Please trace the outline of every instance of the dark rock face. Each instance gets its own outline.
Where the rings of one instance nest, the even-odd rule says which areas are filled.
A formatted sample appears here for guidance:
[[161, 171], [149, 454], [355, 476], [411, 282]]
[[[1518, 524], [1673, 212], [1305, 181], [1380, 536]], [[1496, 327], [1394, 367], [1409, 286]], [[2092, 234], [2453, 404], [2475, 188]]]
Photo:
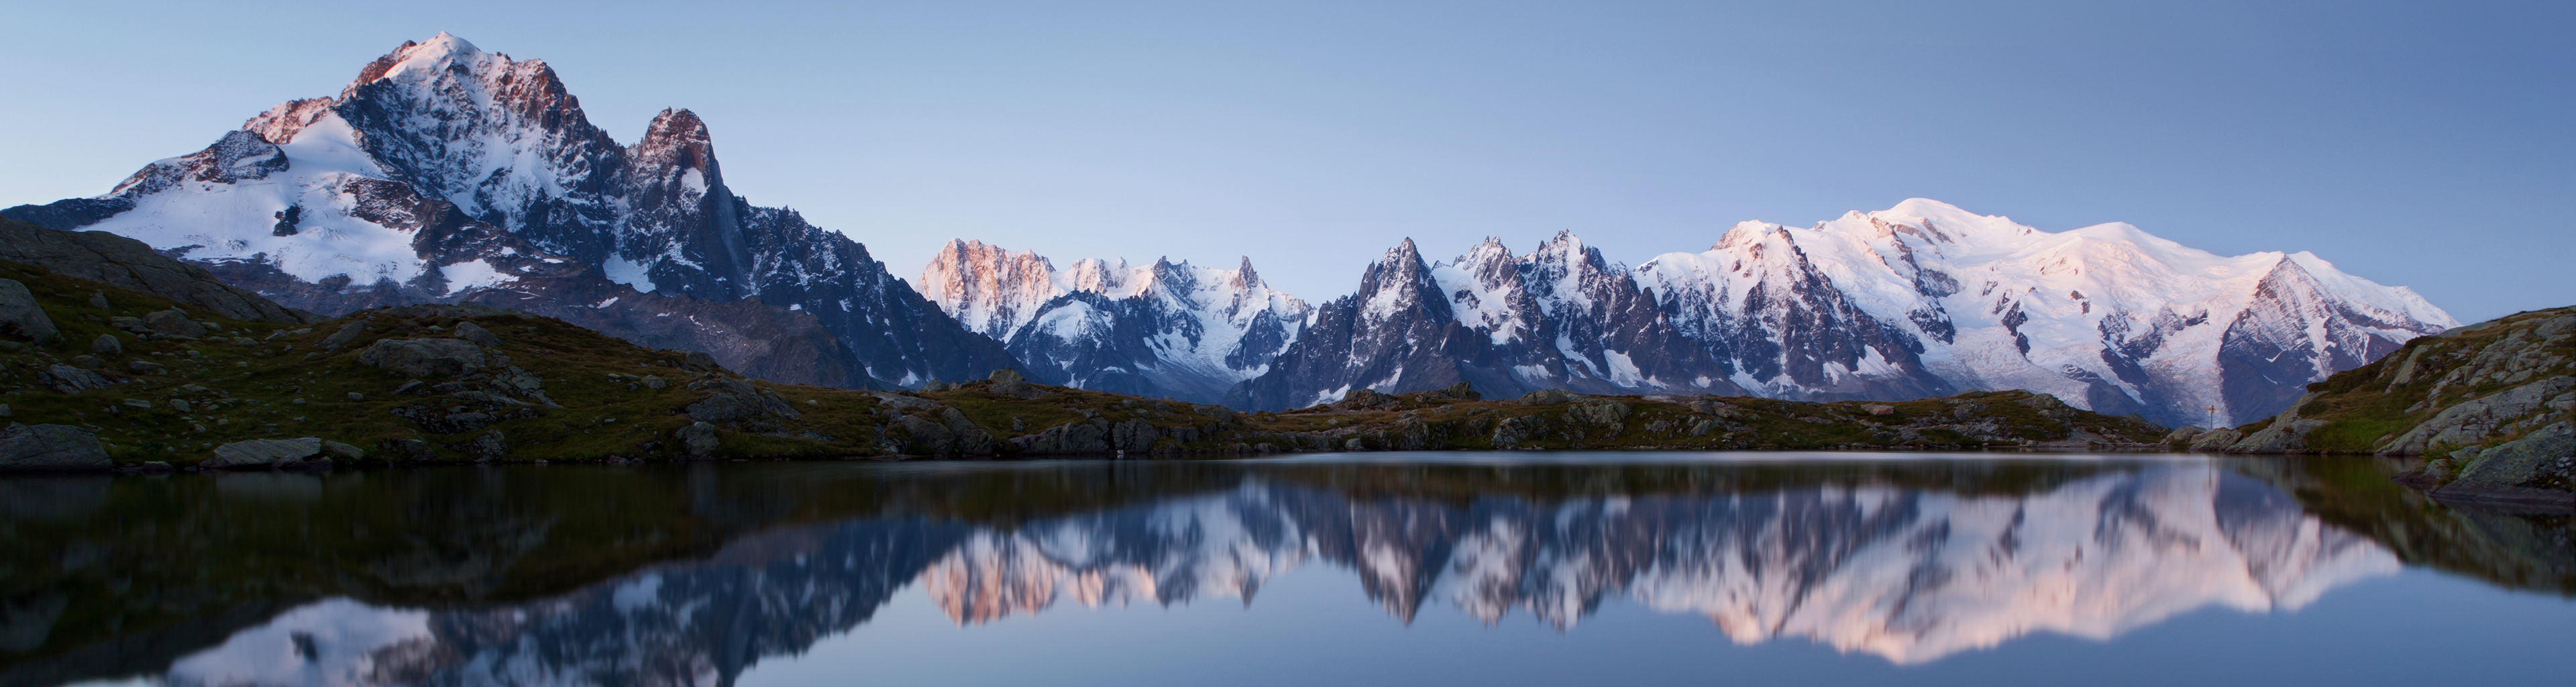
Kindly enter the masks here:
[[[283, 304], [333, 315], [375, 306], [433, 302], [481, 302], [554, 316], [646, 345], [707, 350], [732, 369], [781, 381], [880, 389], [938, 378], [968, 379], [1015, 363], [999, 342], [965, 331], [845, 236], [812, 226], [791, 209], [756, 207], [725, 186], [706, 125], [688, 110], [663, 111], [634, 146], [621, 146], [587, 120], [575, 99], [545, 63], [483, 52], [451, 36], [407, 45], [372, 63], [337, 97], [289, 102], [262, 114], [202, 152], [155, 163], [105, 197], [8, 209], [4, 214], [58, 229], [87, 227], [149, 235], [119, 219], [139, 204], [198, 204], [191, 186], [258, 179], [338, 199], [325, 206], [283, 198], [241, 237], [207, 226], [217, 243], [159, 246]], [[378, 256], [367, 270], [300, 263], [283, 256], [330, 232], [374, 232], [409, 242], [409, 255]], [[299, 140], [344, 137], [385, 172], [383, 177], [302, 171], [291, 158]]]

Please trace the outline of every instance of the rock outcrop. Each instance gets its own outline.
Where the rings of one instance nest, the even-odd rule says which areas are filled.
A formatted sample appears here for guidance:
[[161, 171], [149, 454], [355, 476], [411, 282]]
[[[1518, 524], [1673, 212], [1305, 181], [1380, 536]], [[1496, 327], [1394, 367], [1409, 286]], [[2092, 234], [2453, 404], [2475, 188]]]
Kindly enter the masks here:
[[2569, 441], [2567, 428], [2576, 421], [2576, 307], [2525, 312], [2416, 339], [2389, 356], [2309, 386], [2309, 392], [2276, 417], [2238, 429], [2245, 436], [2218, 447], [2208, 434], [2191, 442], [2192, 449], [2258, 453], [2332, 452], [2369, 453], [2426, 460], [2405, 479], [2435, 488], [2435, 495], [2467, 499], [2560, 502], [2571, 498], [2569, 463], [2576, 460], [2576, 444]]

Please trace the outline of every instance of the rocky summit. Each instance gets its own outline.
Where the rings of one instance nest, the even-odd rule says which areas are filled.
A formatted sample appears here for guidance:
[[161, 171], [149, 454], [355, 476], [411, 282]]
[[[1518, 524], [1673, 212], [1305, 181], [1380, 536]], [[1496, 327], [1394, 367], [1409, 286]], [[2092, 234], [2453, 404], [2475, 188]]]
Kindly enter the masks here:
[[284, 102], [198, 152], [152, 163], [102, 196], [10, 208], [0, 214], [53, 229], [90, 229], [131, 237], [283, 305], [333, 317], [377, 306], [477, 302], [544, 314], [650, 346], [704, 350], [728, 366], [768, 379], [832, 386], [890, 388], [936, 378], [961, 379], [1015, 364], [998, 342], [968, 332], [892, 275], [856, 241], [810, 225], [793, 210], [753, 205], [725, 184], [706, 123], [686, 109], [661, 112], [633, 145], [621, 145], [589, 121], [566, 85], [541, 60], [516, 60], [443, 34], [423, 43], [407, 43], [364, 66], [337, 96]]

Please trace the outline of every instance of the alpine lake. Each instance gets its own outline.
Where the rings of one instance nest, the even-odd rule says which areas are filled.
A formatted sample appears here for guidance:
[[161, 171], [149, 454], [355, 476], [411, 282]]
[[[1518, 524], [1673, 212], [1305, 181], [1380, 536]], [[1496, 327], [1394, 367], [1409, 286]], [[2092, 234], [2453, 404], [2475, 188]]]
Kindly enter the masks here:
[[1442, 452], [1326, 454], [1224, 461], [768, 462], [420, 467], [325, 471], [27, 475], [0, 478], [0, 685], [1083, 685], [1604, 684], [2279, 685], [2576, 684], [2576, 521], [2568, 514], [2442, 504], [2391, 480], [2398, 463], [2366, 457], [1993, 453]]

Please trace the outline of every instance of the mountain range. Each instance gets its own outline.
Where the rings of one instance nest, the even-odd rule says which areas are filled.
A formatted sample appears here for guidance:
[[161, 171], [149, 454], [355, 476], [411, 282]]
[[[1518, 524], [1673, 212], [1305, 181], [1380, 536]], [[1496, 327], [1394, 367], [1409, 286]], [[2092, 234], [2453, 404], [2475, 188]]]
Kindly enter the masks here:
[[390, 304], [473, 302], [534, 311], [654, 347], [705, 350], [728, 367], [770, 380], [852, 388], [910, 388], [1017, 367], [1034, 381], [1253, 409], [1285, 409], [1333, 401], [1358, 388], [1398, 394], [1466, 384], [1490, 398], [1552, 388], [1599, 394], [1702, 393], [1812, 400], [1904, 400], [1977, 389], [2033, 389], [2097, 412], [2137, 414], [2163, 424], [2227, 425], [2277, 413], [2313, 383], [2458, 323], [2410, 291], [2348, 276], [2309, 252], [2214, 256], [2116, 223], [2051, 233], [1922, 198], [1801, 228], [1752, 221], [1733, 226], [1704, 251], [1668, 253], [1629, 268], [1565, 232], [1520, 255], [1491, 238], [1448, 260], [1427, 259], [1408, 238], [1365, 268], [1355, 293], [1314, 306], [1264, 285], [1246, 258], [1236, 269], [1080, 259], [1061, 271], [1042, 255], [954, 240], [908, 285], [847, 236], [810, 225], [792, 209], [756, 206], [725, 185], [706, 124], [688, 110], [664, 110], [630, 146], [594, 126], [552, 69], [441, 35], [372, 60], [337, 96], [280, 103], [194, 154], [153, 162], [102, 196], [7, 208], [1, 215], [56, 229], [100, 230], [136, 238], [281, 304], [329, 316]]

